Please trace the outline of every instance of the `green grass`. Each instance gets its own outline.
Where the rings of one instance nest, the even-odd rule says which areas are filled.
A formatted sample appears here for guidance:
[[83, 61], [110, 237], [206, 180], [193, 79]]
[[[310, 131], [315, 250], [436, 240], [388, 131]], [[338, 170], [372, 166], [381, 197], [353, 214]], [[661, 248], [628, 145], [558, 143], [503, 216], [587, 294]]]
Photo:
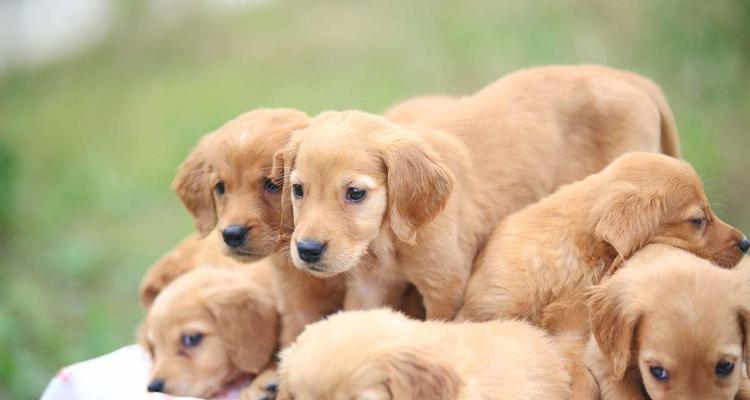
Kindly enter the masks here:
[[133, 332], [141, 314], [136, 290], [141, 276], [150, 263], [193, 229], [190, 220], [169, 188], [175, 169], [200, 136], [243, 111], [260, 106], [296, 107], [313, 114], [326, 109], [357, 108], [377, 112], [404, 97], [430, 93], [466, 94], [517, 68], [548, 63], [603, 63], [644, 73], [661, 83], [675, 111], [685, 155], [701, 173], [722, 218], [750, 232], [749, 156], [750, 97], [748, 24], [749, 2], [652, 1], [630, 2], [563, 2], [537, 1], [501, 3], [436, 1], [398, 2], [278, 2], [250, 11], [217, 17], [196, 16], [177, 24], [164, 26], [144, 16], [139, 7], [129, 7], [122, 24], [104, 44], [86, 54], [45, 68], [10, 73], [0, 80], [0, 398], [37, 398], [50, 377], [63, 365], [102, 354], [133, 341]]

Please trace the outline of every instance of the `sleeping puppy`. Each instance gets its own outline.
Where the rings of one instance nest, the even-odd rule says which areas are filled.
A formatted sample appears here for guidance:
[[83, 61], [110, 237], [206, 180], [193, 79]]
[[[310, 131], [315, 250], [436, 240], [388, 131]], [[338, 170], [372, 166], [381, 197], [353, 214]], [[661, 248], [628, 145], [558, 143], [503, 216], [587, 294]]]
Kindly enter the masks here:
[[451, 323], [431, 321], [425, 322], [411, 320], [398, 313], [381, 309], [339, 313], [306, 328], [294, 344], [281, 354], [279, 400], [327, 400], [331, 399], [392, 400], [429, 399], [434, 400], [489, 399], [568, 399], [569, 378], [565, 372], [565, 360], [556, 343], [542, 331], [520, 321], [496, 321], [484, 323]]
[[750, 247], [750, 243], [739, 231], [720, 220], [711, 209], [699, 177], [688, 163], [667, 156], [645, 153], [629, 153], [619, 158], [604, 170], [581, 181], [564, 187], [548, 197], [510, 216], [497, 227], [478, 261], [465, 295], [465, 302], [459, 314], [465, 320], [483, 321], [498, 318], [522, 318], [554, 331], [558, 326], [571, 326], [567, 318], [577, 321], [586, 321], [586, 312], [583, 294], [586, 288], [597, 283], [641, 247], [649, 243], [663, 243], [687, 250], [726, 268], [734, 267]]
[[277, 348], [279, 318], [275, 307], [271, 279], [272, 266], [264, 260], [250, 267], [240, 269], [196, 268], [179, 277], [162, 291], [156, 298], [140, 331], [140, 340], [151, 356], [153, 363], [148, 391], [165, 393], [176, 396], [211, 397], [236, 380], [257, 375], [273, 366], [273, 356]]
[[200, 267], [238, 268], [245, 265], [223, 254], [216, 244], [215, 232], [203, 239], [199, 234], [192, 234], [181, 242], [149, 268], [141, 283], [140, 289], [142, 305], [148, 310], [157, 295], [170, 283], [178, 277], [191, 270]]
[[660, 89], [642, 77], [600, 67], [548, 67], [523, 71], [504, 78], [472, 96], [463, 97], [406, 127], [375, 115], [354, 111], [323, 113], [312, 119], [308, 127], [295, 133], [286, 149], [276, 155], [272, 175], [287, 180], [283, 203], [292, 207], [293, 221], [285, 220], [285, 228], [294, 223], [290, 252], [295, 267], [320, 278], [332, 278], [347, 273], [347, 309], [384, 306], [407, 281], [415, 285], [423, 297], [428, 318], [449, 320], [456, 316], [476, 255], [501, 217], [550, 193], [560, 185], [577, 180], [601, 169], [625, 151], [640, 150], [678, 154], [675, 125]]
[[603, 400], [721, 399], [747, 399], [749, 394], [744, 360], [748, 358], [750, 323], [750, 310], [748, 300], [748, 281], [746, 271], [721, 269], [690, 253], [670, 246], [657, 244], [646, 246], [625, 263], [625, 267], [601, 285], [593, 288], [588, 299], [594, 340], [590, 341], [586, 356], [587, 365], [597, 379]]

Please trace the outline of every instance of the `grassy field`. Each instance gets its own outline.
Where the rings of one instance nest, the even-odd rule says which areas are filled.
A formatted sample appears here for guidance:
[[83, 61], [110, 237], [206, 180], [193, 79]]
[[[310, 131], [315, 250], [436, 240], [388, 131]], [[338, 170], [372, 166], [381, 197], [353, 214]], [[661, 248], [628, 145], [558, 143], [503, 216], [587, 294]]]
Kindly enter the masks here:
[[661, 83], [674, 109], [686, 158], [701, 172], [720, 217], [750, 232], [750, 156], [750, 76], [750, 2], [738, 0], [734, 2], [666, 1], [599, 2], [582, 0], [567, 2], [538, 1], [480, 2], [425, 1], [407, 2], [275, 2], [243, 12], [210, 17], [195, 15], [174, 23], [160, 24], [136, 6], [129, 6], [114, 33], [101, 46], [81, 56], [45, 68], [13, 72], [0, 78], [0, 398], [37, 398], [58, 367], [113, 350], [133, 341], [133, 332], [142, 315], [137, 296], [138, 281], [149, 264], [193, 229], [190, 219], [168, 187], [177, 166], [200, 136], [241, 112], [260, 106], [296, 107], [313, 114], [322, 110], [355, 108], [379, 112], [400, 98], [431, 93], [467, 94], [513, 70], [533, 65], [557, 63], [601, 63], [640, 72]]

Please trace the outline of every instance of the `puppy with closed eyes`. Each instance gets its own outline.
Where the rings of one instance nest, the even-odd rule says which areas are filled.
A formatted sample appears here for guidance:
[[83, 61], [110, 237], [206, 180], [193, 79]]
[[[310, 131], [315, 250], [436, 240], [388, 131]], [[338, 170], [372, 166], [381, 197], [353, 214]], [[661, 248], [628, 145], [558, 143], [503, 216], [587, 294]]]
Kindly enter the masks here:
[[153, 363], [148, 391], [165, 393], [170, 395], [210, 398], [236, 380], [256, 376], [267, 371], [273, 371], [273, 357], [277, 349], [279, 318], [273, 296], [271, 277], [272, 264], [264, 260], [246, 268], [228, 269], [203, 267], [194, 269], [177, 278], [156, 297], [139, 332], [139, 340], [151, 356]]
[[412, 320], [392, 311], [381, 309], [338, 313], [323, 321], [308, 326], [295, 343], [282, 353], [279, 367], [280, 383], [279, 400], [327, 400], [331, 399], [392, 400], [428, 399], [435, 400], [484, 399], [488, 400], [569, 399], [569, 378], [565, 371], [565, 361], [559, 346], [542, 331], [520, 321], [496, 321], [484, 323], [456, 323]]
[[613, 277], [592, 289], [588, 299], [593, 335], [586, 353], [587, 365], [599, 384], [602, 400], [632, 400], [747, 399], [750, 394], [744, 362], [748, 358], [750, 323], [750, 311], [748, 297], [750, 287], [746, 271], [722, 269], [688, 252], [670, 246], [654, 244], [637, 251]]
[[384, 306], [406, 282], [414, 284], [423, 296], [428, 319], [453, 319], [458, 311], [476, 256], [500, 218], [552, 192], [562, 184], [572, 182], [599, 170], [625, 151], [642, 150], [678, 155], [676, 132], [670, 110], [657, 86], [647, 80], [630, 73], [592, 66], [534, 68], [509, 75], [472, 96], [460, 98], [410, 125], [398, 124], [378, 116], [357, 111], [325, 112], [310, 120], [309, 126], [295, 133], [288, 146], [276, 155], [272, 175], [286, 179], [283, 202], [292, 209], [293, 220], [285, 221], [285, 226], [294, 225], [289, 248], [294, 266], [317, 277], [335, 279], [347, 273], [347, 304], [371, 307]]

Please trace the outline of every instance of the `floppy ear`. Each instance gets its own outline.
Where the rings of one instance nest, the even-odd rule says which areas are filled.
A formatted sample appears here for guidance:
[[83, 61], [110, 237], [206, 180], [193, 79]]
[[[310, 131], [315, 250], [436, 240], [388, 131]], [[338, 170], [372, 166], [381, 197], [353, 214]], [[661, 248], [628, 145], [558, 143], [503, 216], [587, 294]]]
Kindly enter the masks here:
[[181, 165], [175, 178], [172, 184], [172, 188], [179, 197], [187, 209], [192, 215], [195, 221], [196, 227], [203, 237], [206, 235], [216, 226], [216, 213], [215, 206], [209, 179], [209, 166], [205, 158], [203, 147], [205, 146], [206, 137], [204, 138]]
[[402, 351], [388, 362], [389, 380], [389, 389], [393, 396], [392, 400], [424, 399], [447, 400], [456, 399], [463, 383], [458, 375], [444, 362], [431, 355], [409, 351]]
[[612, 373], [617, 380], [622, 379], [631, 361], [633, 340], [636, 328], [640, 315], [625, 303], [627, 296], [621, 293], [622, 288], [613, 284], [608, 283], [593, 287], [588, 295], [588, 301], [591, 329], [599, 348], [607, 362]]
[[261, 372], [271, 360], [277, 346], [279, 324], [277, 312], [271, 299], [264, 296], [260, 291], [246, 285], [237, 285], [233, 287], [225, 288], [210, 297], [208, 307], [216, 322], [217, 328], [231, 360], [240, 370], [256, 374]]
[[646, 244], [657, 232], [663, 221], [665, 213], [665, 200], [663, 194], [655, 192], [647, 193], [630, 183], [611, 185], [606, 189], [606, 193], [594, 207], [593, 214], [597, 220], [595, 228], [595, 233], [598, 238], [610, 244], [623, 260], [627, 259], [637, 250]]
[[453, 187], [455, 179], [450, 171], [442, 162], [426, 142], [402, 134], [397, 137], [387, 141], [383, 147], [381, 155], [387, 171], [387, 191], [389, 220], [391, 228], [399, 240], [412, 245], [416, 244], [416, 232], [418, 228], [431, 221], [443, 210], [447, 203]]
[[268, 177], [277, 184], [282, 186], [281, 205], [281, 227], [280, 231], [283, 239], [287, 236], [290, 237], [293, 231], [294, 221], [293, 211], [290, 194], [290, 188], [289, 177], [291, 173], [299, 144], [299, 141], [293, 138], [284, 148], [274, 154], [272, 167]]

